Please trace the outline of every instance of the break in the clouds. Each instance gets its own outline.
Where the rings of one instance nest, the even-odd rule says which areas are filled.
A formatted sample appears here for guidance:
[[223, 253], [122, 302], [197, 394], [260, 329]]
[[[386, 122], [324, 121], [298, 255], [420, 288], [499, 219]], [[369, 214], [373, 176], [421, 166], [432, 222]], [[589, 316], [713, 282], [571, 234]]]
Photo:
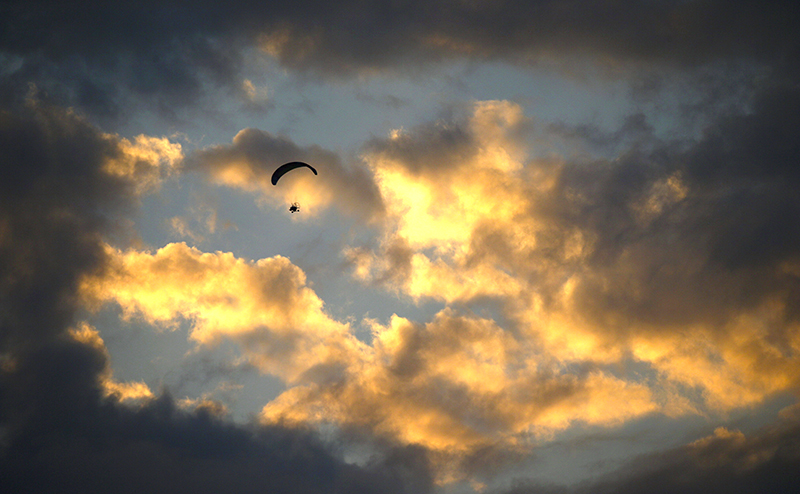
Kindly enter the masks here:
[[[385, 210], [379, 222], [384, 234], [377, 250], [355, 245], [344, 249], [357, 279], [419, 300], [434, 299], [453, 305], [423, 325], [395, 315], [388, 324], [367, 320], [373, 336], [369, 344], [356, 339], [353, 327], [332, 320], [298, 268], [280, 256], [251, 263], [227, 253], [206, 253], [175, 243], [153, 253], [109, 251], [110, 265], [98, 278], [85, 278], [82, 291], [89, 300], [120, 303], [127, 317], [141, 315], [152, 323], [171, 324], [180, 317], [192, 320], [191, 338], [205, 345], [226, 338], [240, 345], [254, 364], [284, 380], [289, 388], [262, 410], [266, 422], [295, 425], [333, 423], [343, 428], [358, 427], [401, 444], [422, 446], [439, 456], [440, 480], [458, 478], [463, 461], [484, 448], [528, 448], [532, 441], [579, 424], [611, 426], [658, 412], [671, 417], [723, 412], [756, 405], [779, 393], [796, 390], [798, 337], [793, 293], [795, 249], [762, 241], [756, 262], [737, 268], [720, 257], [733, 211], [727, 197], [750, 193], [749, 171], [730, 168], [727, 179], [709, 183], [699, 172], [714, 145], [713, 132], [689, 143], [651, 142], [647, 149], [613, 161], [576, 162], [532, 159], [524, 143], [533, 130], [520, 107], [508, 101], [478, 102], [463, 116], [370, 141], [362, 155]], [[197, 158], [213, 165], [211, 177], [238, 176], [242, 157], [226, 148], [201, 151]], [[777, 182], [763, 205], [753, 199], [750, 206], [767, 211], [774, 202], [795, 208], [780, 162], [771, 161]], [[504, 315], [504, 326], [463, 309], [480, 300], [492, 301]], [[770, 110], [757, 106], [752, 120], [776, 118]], [[758, 218], [742, 217], [740, 226], [773, 219], [769, 213]], [[796, 216], [785, 214], [781, 231], [792, 231]], [[698, 218], [715, 219], [696, 236]], [[564, 366], [586, 369], [575, 374]], [[260, 181], [242, 180], [238, 186]]]

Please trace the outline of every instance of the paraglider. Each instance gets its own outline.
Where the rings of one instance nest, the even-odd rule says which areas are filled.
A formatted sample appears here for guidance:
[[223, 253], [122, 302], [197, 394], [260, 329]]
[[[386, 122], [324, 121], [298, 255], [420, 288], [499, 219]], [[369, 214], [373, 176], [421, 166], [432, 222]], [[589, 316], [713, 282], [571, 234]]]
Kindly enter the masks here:
[[317, 176], [317, 171], [312, 166], [308, 164], [303, 162], [296, 161], [294, 162], [285, 163], [275, 170], [271, 178], [272, 185], [277, 185], [278, 181], [282, 176], [288, 172], [301, 167], [306, 167], [310, 169]]
[[[283, 175], [292, 170], [303, 167], [307, 167], [316, 175], [318, 174], [315, 168], [305, 162], [294, 161], [282, 165], [275, 170], [271, 178], [271, 183], [275, 186]], [[292, 214], [300, 211], [300, 206], [298, 202], [293, 202], [290, 207], [289, 210]]]

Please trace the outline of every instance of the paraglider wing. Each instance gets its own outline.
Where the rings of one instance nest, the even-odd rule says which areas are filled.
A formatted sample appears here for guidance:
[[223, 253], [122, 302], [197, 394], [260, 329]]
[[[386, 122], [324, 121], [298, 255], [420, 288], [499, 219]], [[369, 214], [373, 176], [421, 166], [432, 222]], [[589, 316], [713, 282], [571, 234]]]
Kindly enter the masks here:
[[290, 162], [282, 165], [275, 170], [271, 178], [272, 185], [277, 185], [278, 180], [286, 173], [297, 168], [304, 167], [308, 168], [317, 176], [317, 171], [310, 165], [306, 163], [302, 162], [294, 161], [296, 162]]

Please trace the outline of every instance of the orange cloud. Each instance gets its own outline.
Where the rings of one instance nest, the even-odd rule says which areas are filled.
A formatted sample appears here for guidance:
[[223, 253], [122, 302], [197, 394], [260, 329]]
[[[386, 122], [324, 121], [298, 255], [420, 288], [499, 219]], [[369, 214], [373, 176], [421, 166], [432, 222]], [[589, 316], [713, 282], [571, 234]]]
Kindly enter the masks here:
[[132, 251], [122, 252], [107, 246], [110, 263], [106, 272], [99, 276], [84, 278], [81, 291], [88, 305], [95, 306], [109, 301], [120, 304], [125, 318], [141, 317], [150, 323], [168, 327], [173, 326], [183, 319], [191, 321], [190, 337], [201, 344], [212, 345], [225, 338], [238, 342], [256, 364], [265, 371], [278, 375], [291, 382], [313, 367], [346, 360], [349, 352], [357, 351], [357, 341], [349, 335], [349, 327], [332, 319], [324, 313], [322, 302], [311, 289], [305, 286], [305, 275], [286, 258], [279, 256], [252, 262], [237, 258], [230, 253], [203, 253], [182, 243], [167, 245], [155, 253]]
[[[642, 403], [658, 403], [659, 410], [670, 415], [708, 411], [721, 412], [757, 404], [774, 393], [797, 388], [799, 379], [796, 355], [798, 327], [787, 320], [787, 305], [781, 294], [749, 307], [726, 306], [718, 301], [748, 291], [743, 277], [710, 268], [701, 244], [681, 240], [679, 232], [663, 237], [649, 229], [670, 218], [661, 228], [669, 228], [686, 216], [669, 216], [684, 207], [693, 190], [680, 171], [668, 171], [643, 180], [635, 194], [598, 198], [598, 190], [614, 179], [615, 163], [571, 167], [557, 160], [533, 161], [527, 157], [526, 120], [518, 106], [508, 102], [477, 102], [463, 121], [424, 126], [411, 131], [398, 131], [369, 147], [364, 157], [372, 169], [386, 209], [383, 238], [380, 249], [348, 248], [344, 254], [352, 261], [356, 279], [379, 284], [418, 300], [429, 298], [462, 305], [487, 297], [498, 300], [514, 331], [539, 360], [560, 365], [578, 363], [606, 366], [630, 363], [646, 363], [652, 375], [646, 392], [635, 375], [619, 375], [619, 384], [642, 390]], [[797, 276], [791, 264], [782, 264], [786, 276]]]
[[103, 167], [104, 171], [111, 175], [130, 180], [135, 184], [137, 193], [142, 194], [158, 188], [162, 180], [175, 172], [184, 158], [181, 145], [170, 141], [166, 138], [160, 138], [142, 135], [136, 136], [133, 142], [128, 139], [110, 135], [105, 135], [109, 139], [117, 140], [119, 151], [114, 157], [107, 160]]
[[372, 322], [374, 338], [369, 358], [356, 363], [337, 385], [309, 384], [293, 387], [263, 408], [264, 420], [293, 423], [336, 423], [341, 425], [363, 427], [410, 444], [419, 444], [448, 456], [451, 460], [483, 447], [500, 444], [506, 447], [525, 447], [529, 437], [547, 437], [576, 423], [611, 426], [658, 409], [645, 386], [625, 382], [601, 371], [581, 377], [539, 364], [529, 345], [487, 319], [460, 316], [446, 309], [430, 323], [421, 326], [396, 315], [387, 326]]

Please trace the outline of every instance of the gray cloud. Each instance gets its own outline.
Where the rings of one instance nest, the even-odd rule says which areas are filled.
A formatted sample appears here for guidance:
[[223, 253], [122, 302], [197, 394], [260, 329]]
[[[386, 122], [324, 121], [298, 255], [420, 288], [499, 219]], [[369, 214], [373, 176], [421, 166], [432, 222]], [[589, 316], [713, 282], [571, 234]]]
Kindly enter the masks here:
[[19, 113], [6, 110], [0, 113], [0, 146], [4, 160], [0, 182], [0, 220], [2, 227], [0, 238], [0, 289], [9, 310], [2, 312], [3, 330], [0, 345], [34, 342], [61, 332], [69, 322], [74, 308], [72, 298], [79, 277], [82, 273], [103, 268], [104, 255], [99, 240], [99, 232], [109, 228], [107, 214], [117, 210], [132, 199], [135, 185], [100, 171], [103, 163], [122, 154], [117, 141], [104, 135], [67, 111], [31, 104]]
[[334, 456], [312, 433], [275, 427], [234, 425], [220, 420], [201, 407], [192, 412], [181, 411], [167, 394], [136, 409], [122, 407], [110, 399], [103, 399], [95, 378], [107, 363], [100, 352], [83, 344], [61, 340], [53, 341], [22, 357], [13, 374], [4, 374], [2, 381], [2, 419], [7, 431], [7, 442], [0, 451], [0, 479], [7, 488], [17, 492], [207, 492], [314, 492], [364, 493], [369, 492], [426, 492], [431, 485], [423, 452], [400, 448], [387, 448], [384, 455], [361, 467], [347, 464]]
[[[554, 213], [559, 221], [574, 224], [591, 233], [597, 241], [591, 264], [601, 274], [596, 283], [585, 286], [582, 298], [588, 311], [600, 304], [638, 320], [686, 323], [696, 317], [713, 319], [735, 307], [742, 309], [756, 306], [772, 296], [786, 301], [788, 314], [797, 314], [797, 277], [782, 267], [800, 260], [800, 201], [797, 194], [800, 154], [797, 116], [800, 106], [797, 89], [783, 87], [760, 93], [750, 113], [722, 117], [707, 128], [703, 136], [693, 142], [651, 144], [649, 148], [623, 153], [616, 161], [569, 165], [563, 171]], [[629, 206], [654, 191], [653, 187], [672, 176], [679, 177], [687, 195], [679, 201], [661, 206], [651, 219], [644, 223]], [[633, 272], [620, 269], [623, 263], [634, 268]], [[580, 196], [579, 203], [567, 198]], [[610, 289], [599, 286], [610, 281]], [[635, 297], [628, 289], [640, 291]]]
[[800, 485], [795, 472], [800, 464], [800, 450], [798, 446], [800, 431], [796, 418], [786, 417], [776, 423], [746, 435], [738, 431], [719, 428], [712, 435], [681, 447], [658, 453], [641, 456], [624, 467], [604, 477], [573, 488], [528, 484], [522, 483], [504, 494], [553, 494], [614, 493], [619, 494], [649, 492], [660, 494], [673, 493], [748, 493], [765, 491], [779, 493], [795, 492]]
[[578, 3], [564, 0], [482, 2], [434, 1], [322, 2], [315, 0], [296, 2], [239, 2], [223, 5], [216, 2], [139, 2], [134, 6], [102, 3], [71, 5], [46, 0], [34, 2], [3, 2], [0, 53], [7, 58], [9, 69], [0, 80], [0, 96], [7, 102], [33, 81], [64, 104], [76, 104], [98, 116], [115, 116], [127, 111], [132, 96], [167, 115], [196, 101], [209, 88], [225, 87], [245, 100], [240, 78], [246, 48], [259, 47], [276, 57], [284, 67], [310, 74], [339, 77], [384, 71], [405, 71], [450, 59], [499, 59], [526, 64], [552, 60], [563, 55], [668, 67], [694, 67], [712, 63], [744, 62], [765, 65], [785, 74], [796, 74], [800, 12], [794, 2], [723, 1], [719, 0], [617, 2], [602, 0]]

